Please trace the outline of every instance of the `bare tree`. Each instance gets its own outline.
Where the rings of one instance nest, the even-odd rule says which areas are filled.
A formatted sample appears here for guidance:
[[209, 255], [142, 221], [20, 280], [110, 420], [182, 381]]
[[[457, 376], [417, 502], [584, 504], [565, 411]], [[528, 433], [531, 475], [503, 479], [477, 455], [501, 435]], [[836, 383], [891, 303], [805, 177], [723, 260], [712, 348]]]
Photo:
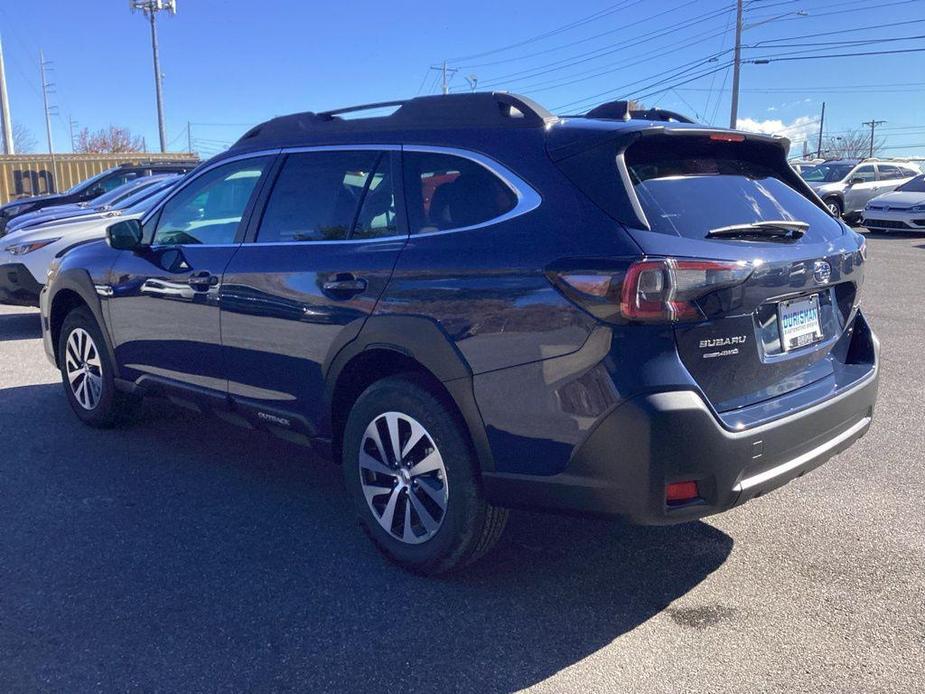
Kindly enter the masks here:
[[13, 141], [16, 153], [28, 153], [34, 151], [37, 145], [37, 141], [28, 128], [19, 122], [13, 122]]
[[101, 129], [92, 133], [88, 128], [84, 128], [79, 132], [75, 146], [75, 151], [79, 153], [123, 153], [143, 151], [144, 147], [143, 137], [133, 134], [126, 128], [111, 126], [107, 129]]
[[[856, 129], [845, 133], [839, 136], [828, 136], [823, 139], [822, 154], [828, 158], [864, 158], [869, 156], [871, 151], [870, 130]], [[874, 137], [873, 155], [877, 156], [883, 149], [885, 144], [885, 137]]]

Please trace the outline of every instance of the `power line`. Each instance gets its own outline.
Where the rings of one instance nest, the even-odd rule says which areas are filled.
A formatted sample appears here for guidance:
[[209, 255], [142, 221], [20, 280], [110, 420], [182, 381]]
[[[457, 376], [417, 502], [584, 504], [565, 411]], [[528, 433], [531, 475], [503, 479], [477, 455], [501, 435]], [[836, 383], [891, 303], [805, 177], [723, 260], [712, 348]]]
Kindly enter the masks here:
[[[714, 10], [635, 37], [632, 41], [614, 46], [603, 47], [540, 65], [487, 79], [487, 84], [495, 84], [519, 78], [527, 79], [588, 62], [609, 55], [640, 45], [648, 41], [660, 38], [701, 23], [721, 16], [730, 11], [732, 6], [718, 10]], [[635, 22], [596, 36], [600, 36], [624, 30], [640, 22]], [[668, 11], [651, 16], [646, 20], [658, 17]]]
[[[584, 18], [560, 27], [502, 47], [465, 56], [451, 58], [451, 62], [461, 62], [499, 53], [533, 43], [569, 30], [603, 17], [625, 8], [631, 0], [622, 0], [616, 4], [592, 14]], [[631, 4], [638, 4], [643, 0], [637, 0]]]

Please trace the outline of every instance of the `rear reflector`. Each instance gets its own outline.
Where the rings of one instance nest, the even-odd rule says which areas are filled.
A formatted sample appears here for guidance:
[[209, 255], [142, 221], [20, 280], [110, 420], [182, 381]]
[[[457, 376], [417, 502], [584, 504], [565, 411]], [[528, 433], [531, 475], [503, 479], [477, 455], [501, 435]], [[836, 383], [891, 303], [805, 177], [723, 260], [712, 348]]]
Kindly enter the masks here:
[[687, 481], [683, 482], [671, 483], [667, 486], [666, 495], [666, 500], [669, 504], [674, 503], [681, 503], [691, 501], [699, 498], [698, 487], [696, 481]]

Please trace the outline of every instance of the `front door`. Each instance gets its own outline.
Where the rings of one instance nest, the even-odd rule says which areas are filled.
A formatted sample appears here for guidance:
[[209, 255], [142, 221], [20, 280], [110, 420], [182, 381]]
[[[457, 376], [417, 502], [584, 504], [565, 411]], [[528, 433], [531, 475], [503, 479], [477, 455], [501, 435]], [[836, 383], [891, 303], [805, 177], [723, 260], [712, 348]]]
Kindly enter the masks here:
[[247, 239], [229, 263], [221, 288], [222, 336], [231, 397], [239, 410], [272, 425], [313, 435], [323, 410], [323, 365], [345, 344], [356, 337], [384, 289], [406, 238], [406, 226], [400, 218], [397, 153], [379, 148], [359, 148], [355, 150], [317, 149], [287, 154], [272, 185], [268, 184], [262, 195]]
[[[849, 213], [862, 211], [868, 201], [880, 193], [881, 185], [878, 181], [876, 172], [873, 164], [866, 164], [859, 167], [850, 175], [849, 186], [844, 194], [845, 200], [845, 212]], [[850, 180], [861, 179], [857, 182], [850, 184]]]
[[145, 380], [226, 392], [226, 382], [221, 359], [221, 342], [218, 300], [223, 272], [242, 240], [244, 223], [264, 174], [270, 167], [272, 157], [263, 156], [238, 160], [206, 170], [168, 199], [159, 211], [145, 222], [145, 239], [151, 246], [140, 252], [123, 252], [114, 265], [109, 309], [117, 362], [124, 378], [139, 382]]

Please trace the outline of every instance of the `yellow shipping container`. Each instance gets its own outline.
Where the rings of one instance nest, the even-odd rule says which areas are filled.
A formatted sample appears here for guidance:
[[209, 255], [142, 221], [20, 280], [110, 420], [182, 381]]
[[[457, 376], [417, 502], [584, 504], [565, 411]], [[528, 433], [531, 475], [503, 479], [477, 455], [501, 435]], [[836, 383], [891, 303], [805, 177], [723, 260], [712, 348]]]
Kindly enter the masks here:
[[81, 181], [110, 168], [126, 163], [159, 162], [171, 161], [194, 162], [199, 159], [196, 155], [185, 153], [122, 153], [118, 154], [42, 154], [0, 155], [0, 205], [16, 198], [65, 191]]

